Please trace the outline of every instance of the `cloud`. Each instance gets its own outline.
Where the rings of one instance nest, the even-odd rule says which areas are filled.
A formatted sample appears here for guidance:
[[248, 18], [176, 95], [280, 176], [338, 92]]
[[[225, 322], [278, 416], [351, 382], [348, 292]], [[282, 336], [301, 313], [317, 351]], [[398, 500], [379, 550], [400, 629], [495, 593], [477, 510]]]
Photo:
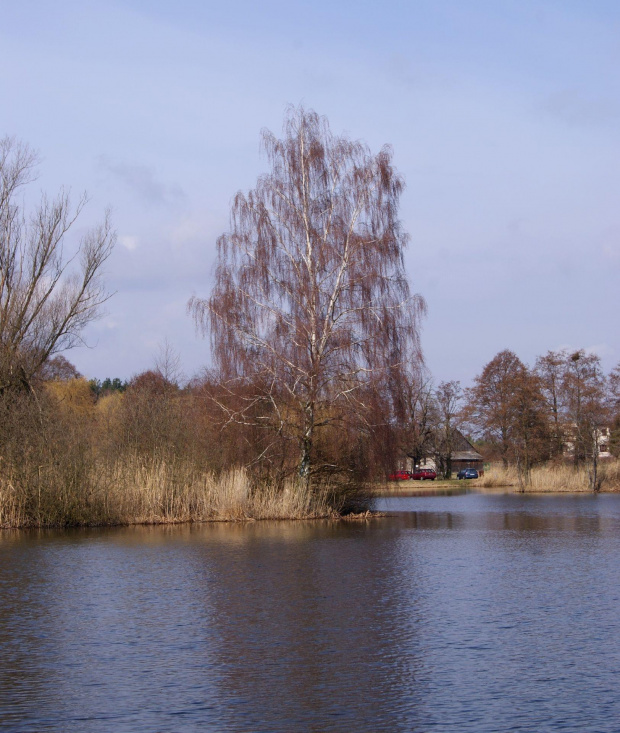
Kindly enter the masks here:
[[101, 169], [119, 180], [150, 205], [157, 206], [174, 206], [186, 201], [186, 192], [178, 185], [167, 185], [158, 180], [153, 170], [146, 166], [112, 161], [108, 156], [102, 155], [97, 158]]
[[117, 329], [119, 325], [117, 320], [113, 318], [104, 318], [102, 321], [102, 327], [107, 330], [113, 330]]
[[544, 100], [543, 107], [546, 112], [572, 126], [581, 127], [587, 127], [616, 122], [620, 117], [620, 108], [614, 100], [603, 98], [587, 98], [575, 89], [567, 88], [552, 94]]
[[227, 229], [227, 218], [221, 213], [215, 214], [209, 211], [192, 211], [185, 214], [174, 223], [169, 232], [169, 241], [177, 249], [189, 246], [213, 246], [218, 236]]
[[132, 251], [136, 250], [139, 245], [138, 237], [129, 235], [122, 235], [118, 237], [118, 242], [128, 250]]

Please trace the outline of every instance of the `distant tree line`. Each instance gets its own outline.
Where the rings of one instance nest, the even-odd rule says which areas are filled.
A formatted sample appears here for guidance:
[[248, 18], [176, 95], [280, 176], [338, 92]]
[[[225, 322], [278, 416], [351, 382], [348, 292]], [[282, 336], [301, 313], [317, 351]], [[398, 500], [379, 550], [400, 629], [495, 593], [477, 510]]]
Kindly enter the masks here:
[[452, 475], [451, 463], [456, 431], [460, 430], [475, 443], [486, 459], [517, 468], [521, 481], [527, 484], [532, 467], [549, 462], [570, 463], [576, 467], [587, 465], [593, 490], [599, 485], [598, 463], [601, 453], [620, 458], [620, 363], [608, 375], [604, 374], [599, 356], [582, 350], [551, 351], [537, 358], [533, 367], [528, 367], [509, 349], [497, 354], [475, 378], [472, 386], [463, 390], [458, 381], [442, 382], [437, 386], [421, 371], [402, 380], [395, 391], [398, 395], [397, 418], [386, 446], [394, 466], [409, 460], [416, 466], [432, 457], [439, 474], [447, 478]]
[[123, 393], [127, 388], [128, 382], [124, 381], [117, 377], [114, 378], [106, 377], [103, 381], [96, 379], [89, 380], [89, 386], [94, 395], [98, 398], [113, 392]]
[[537, 359], [533, 367], [529, 368], [512, 351], [504, 350], [495, 356], [475, 379], [472, 387], [466, 390], [461, 419], [472, 435], [483, 441], [489, 456], [496, 458], [505, 465], [514, 464], [526, 483], [532, 466], [549, 461], [570, 461], [576, 466], [588, 463], [591, 487], [598, 487], [598, 464], [600, 452], [608, 452], [617, 457], [620, 453], [620, 363], [606, 376], [602, 370], [600, 356], [580, 350], [550, 351]]

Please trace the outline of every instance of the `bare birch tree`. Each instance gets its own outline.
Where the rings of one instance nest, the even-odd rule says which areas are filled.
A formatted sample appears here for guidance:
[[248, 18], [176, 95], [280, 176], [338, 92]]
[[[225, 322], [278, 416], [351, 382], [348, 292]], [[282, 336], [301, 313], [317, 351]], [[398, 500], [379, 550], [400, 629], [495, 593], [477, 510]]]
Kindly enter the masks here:
[[411, 297], [402, 257], [408, 239], [398, 219], [398, 203], [404, 183], [392, 166], [391, 150], [385, 147], [375, 156], [364, 143], [333, 135], [325, 118], [300, 107], [288, 111], [281, 140], [268, 131], [262, 132], [262, 143], [272, 170], [259, 178], [256, 187], [247, 194], [238, 192], [232, 206], [230, 231], [219, 237], [214, 289], [208, 299], [192, 298], [188, 306], [200, 328], [211, 336], [213, 357], [232, 394], [247, 395], [228, 409], [229, 419], [269, 425], [279, 435], [298, 443], [299, 474], [308, 480], [316, 467], [313, 463], [316, 430], [354, 416], [361, 422], [368, 418], [366, 397], [378, 383], [387, 384], [386, 374], [409, 360], [420, 361], [419, 320], [426, 306], [420, 295]]
[[43, 195], [39, 203], [29, 215], [25, 212], [20, 196], [23, 188], [34, 180], [37, 157], [29, 147], [14, 138], [6, 137], [0, 140], [0, 394], [10, 388], [31, 387], [33, 378], [51, 355], [78, 345], [85, 326], [95, 318], [108, 295], [101, 280], [101, 268], [113, 249], [115, 238], [107, 212], [102, 223], [84, 235], [73, 255], [69, 257], [65, 250], [66, 236], [80, 214], [86, 202], [85, 195], [72, 207], [67, 191], [62, 190], [54, 200]]

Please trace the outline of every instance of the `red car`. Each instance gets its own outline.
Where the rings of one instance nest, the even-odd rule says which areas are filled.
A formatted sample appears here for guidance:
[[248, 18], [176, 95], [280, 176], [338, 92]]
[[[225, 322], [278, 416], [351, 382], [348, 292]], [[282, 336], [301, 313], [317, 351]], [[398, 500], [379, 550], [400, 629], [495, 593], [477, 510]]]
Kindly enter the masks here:
[[435, 480], [437, 476], [436, 471], [429, 469], [418, 469], [410, 474], [410, 478], [414, 480]]
[[388, 480], [393, 481], [409, 480], [411, 478], [411, 474], [408, 471], [400, 470], [394, 472], [388, 476]]

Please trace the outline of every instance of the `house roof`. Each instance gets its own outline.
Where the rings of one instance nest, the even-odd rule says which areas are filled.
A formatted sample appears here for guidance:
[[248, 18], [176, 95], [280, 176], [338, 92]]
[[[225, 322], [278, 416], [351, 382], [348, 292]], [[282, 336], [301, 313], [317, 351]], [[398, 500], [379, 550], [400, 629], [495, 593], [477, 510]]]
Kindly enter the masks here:
[[483, 460], [483, 456], [475, 450], [470, 450], [468, 451], [454, 451], [452, 454], [452, 460], [455, 461], [479, 461]]
[[[453, 447], [452, 454], [452, 460], [461, 461], [480, 461], [484, 460], [483, 456], [478, 452], [470, 442], [458, 429], [454, 428], [452, 436], [452, 443]], [[432, 453], [427, 453], [427, 457], [432, 456]]]
[[454, 447], [453, 455], [458, 452], [471, 452], [475, 454], [480, 458], [482, 458], [481, 454], [478, 453], [472, 444], [456, 427], [453, 431], [453, 449]]

